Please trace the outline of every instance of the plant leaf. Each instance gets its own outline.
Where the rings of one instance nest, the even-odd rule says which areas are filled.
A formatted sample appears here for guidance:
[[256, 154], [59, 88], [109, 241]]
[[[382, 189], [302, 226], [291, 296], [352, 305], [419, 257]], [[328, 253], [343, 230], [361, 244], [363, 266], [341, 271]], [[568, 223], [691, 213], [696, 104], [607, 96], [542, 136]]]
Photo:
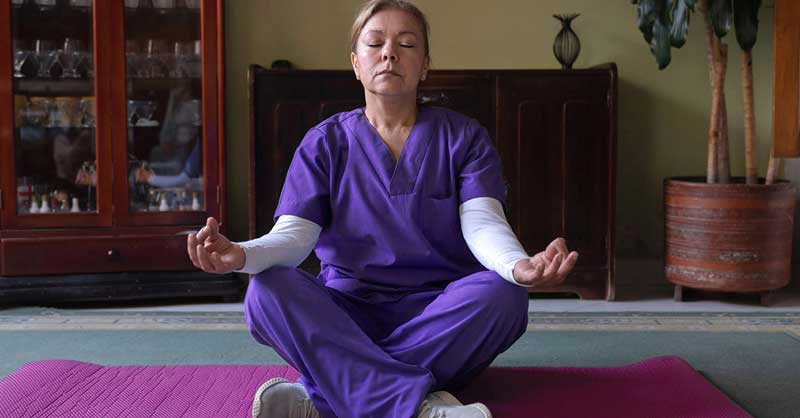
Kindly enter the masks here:
[[[670, 33], [671, 29], [670, 18], [670, 11], [667, 7], [663, 7], [660, 14], [656, 19], [653, 25], [653, 38], [651, 44], [651, 49], [656, 58], [660, 71], [668, 66], [671, 60], [671, 49], [672, 45], [670, 41]], [[666, 0], [661, 4], [666, 6], [666, 2], [671, 0]]]
[[691, 6], [687, 2], [691, 0], [676, 0], [676, 2], [670, 34], [671, 45], [677, 48], [681, 48], [685, 44], [687, 37], [689, 26], [689, 15]]
[[717, 37], [722, 38], [730, 31], [733, 15], [732, 4], [732, 0], [709, 0], [709, 9], [711, 22]]
[[756, 42], [759, 22], [758, 21], [758, 13], [761, 6], [761, 0], [733, 0], [734, 14], [734, 19], [736, 38], [742, 50], [750, 51]]
[[642, 33], [647, 43], [650, 44], [653, 36], [653, 25], [658, 15], [658, 6], [663, 0], [639, 0], [638, 6], [637, 25], [639, 29]]

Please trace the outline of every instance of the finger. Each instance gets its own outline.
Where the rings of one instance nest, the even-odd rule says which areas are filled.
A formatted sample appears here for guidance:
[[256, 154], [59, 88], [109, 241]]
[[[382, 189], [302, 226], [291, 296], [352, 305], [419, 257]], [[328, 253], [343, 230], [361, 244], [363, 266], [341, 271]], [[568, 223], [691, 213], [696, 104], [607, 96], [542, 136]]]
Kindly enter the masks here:
[[557, 274], [566, 276], [575, 266], [578, 258], [578, 253], [573, 250], [567, 257], [561, 265]]
[[209, 217], [205, 226], [201, 228], [197, 235], [197, 239], [199, 243], [204, 243], [210, 240], [211, 242], [217, 238], [213, 234], [213, 227], [212, 223], [216, 223], [216, 219], [215, 221], [213, 217]]
[[187, 251], [190, 259], [195, 267], [201, 268], [198, 259], [196, 247], [197, 247], [197, 239], [195, 233], [190, 233], [187, 238]]
[[219, 225], [218, 221], [214, 218], [210, 216], [207, 220], [207, 224], [206, 224], [211, 230], [210, 234], [211, 234], [212, 239], [216, 239], [216, 238], [219, 234]]
[[197, 249], [198, 259], [202, 269], [207, 272], [214, 273], [216, 272], [211, 263], [209, 259], [209, 254], [207, 250], [201, 245], [197, 245]]
[[543, 269], [543, 264], [539, 263], [534, 265], [532, 269], [525, 271], [523, 275], [523, 283], [529, 285], [534, 285], [541, 281]]
[[564, 238], [557, 238], [554, 243], [559, 253], [563, 255], [563, 257], [566, 257], [569, 253], [569, 251]]
[[549, 260], [552, 260], [556, 255], [560, 254], [567, 255], [563, 252], [563, 248], [566, 248], [563, 238], [557, 238], [550, 243], [547, 248], [546, 252], [549, 257]]
[[544, 280], [549, 282], [553, 279], [558, 270], [558, 268], [561, 264], [562, 256], [561, 254], [557, 254], [549, 264], [544, 271], [543, 276]]

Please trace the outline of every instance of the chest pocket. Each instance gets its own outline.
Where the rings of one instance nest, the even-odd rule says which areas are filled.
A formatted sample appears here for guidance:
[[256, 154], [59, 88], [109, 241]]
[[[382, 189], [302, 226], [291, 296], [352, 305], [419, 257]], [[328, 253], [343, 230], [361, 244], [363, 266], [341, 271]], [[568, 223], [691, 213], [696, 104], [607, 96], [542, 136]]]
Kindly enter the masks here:
[[430, 242], [444, 244], [451, 241], [455, 238], [461, 238], [461, 233], [458, 209], [458, 200], [456, 196], [451, 194], [450, 196], [442, 197], [420, 197], [419, 214], [419, 225], [423, 233]]

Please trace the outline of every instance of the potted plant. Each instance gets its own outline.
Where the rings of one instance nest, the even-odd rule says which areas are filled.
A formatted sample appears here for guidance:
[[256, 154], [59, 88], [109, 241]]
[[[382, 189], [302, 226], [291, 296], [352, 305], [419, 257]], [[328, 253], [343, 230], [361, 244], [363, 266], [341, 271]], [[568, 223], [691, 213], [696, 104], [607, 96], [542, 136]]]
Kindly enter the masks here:
[[[670, 64], [671, 48], [680, 48], [686, 41], [691, 16], [697, 14], [704, 26], [711, 92], [711, 105], [708, 135], [708, 153], [706, 177], [671, 177], [664, 181], [665, 242], [664, 251], [664, 265], [666, 278], [675, 285], [675, 300], [682, 300], [684, 287], [720, 291], [760, 293], [764, 305], [773, 291], [788, 284], [790, 280], [795, 191], [792, 183], [775, 180], [780, 160], [770, 156], [766, 177], [758, 178], [755, 154], [755, 117], [751, 51], [756, 41], [761, 0], [631, 0], [638, 8], [637, 24], [662, 70]], [[740, 64], [746, 168], [744, 177], [731, 177], [728, 154], [728, 119], [724, 89], [728, 57], [727, 34], [735, 32], [736, 43], [742, 51]]]

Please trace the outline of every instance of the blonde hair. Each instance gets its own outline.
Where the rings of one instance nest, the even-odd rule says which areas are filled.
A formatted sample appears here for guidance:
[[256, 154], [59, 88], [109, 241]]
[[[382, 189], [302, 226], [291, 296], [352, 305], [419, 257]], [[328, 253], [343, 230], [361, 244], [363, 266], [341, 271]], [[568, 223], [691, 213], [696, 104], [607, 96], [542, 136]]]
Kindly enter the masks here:
[[389, 9], [396, 9], [404, 11], [416, 18], [422, 28], [424, 41], [424, 46], [425, 56], [429, 58], [429, 43], [428, 36], [430, 29], [427, 19], [420, 9], [410, 2], [405, 0], [368, 0], [362, 7], [358, 13], [351, 29], [351, 52], [356, 52], [358, 37], [369, 19], [376, 14], [381, 11]]

